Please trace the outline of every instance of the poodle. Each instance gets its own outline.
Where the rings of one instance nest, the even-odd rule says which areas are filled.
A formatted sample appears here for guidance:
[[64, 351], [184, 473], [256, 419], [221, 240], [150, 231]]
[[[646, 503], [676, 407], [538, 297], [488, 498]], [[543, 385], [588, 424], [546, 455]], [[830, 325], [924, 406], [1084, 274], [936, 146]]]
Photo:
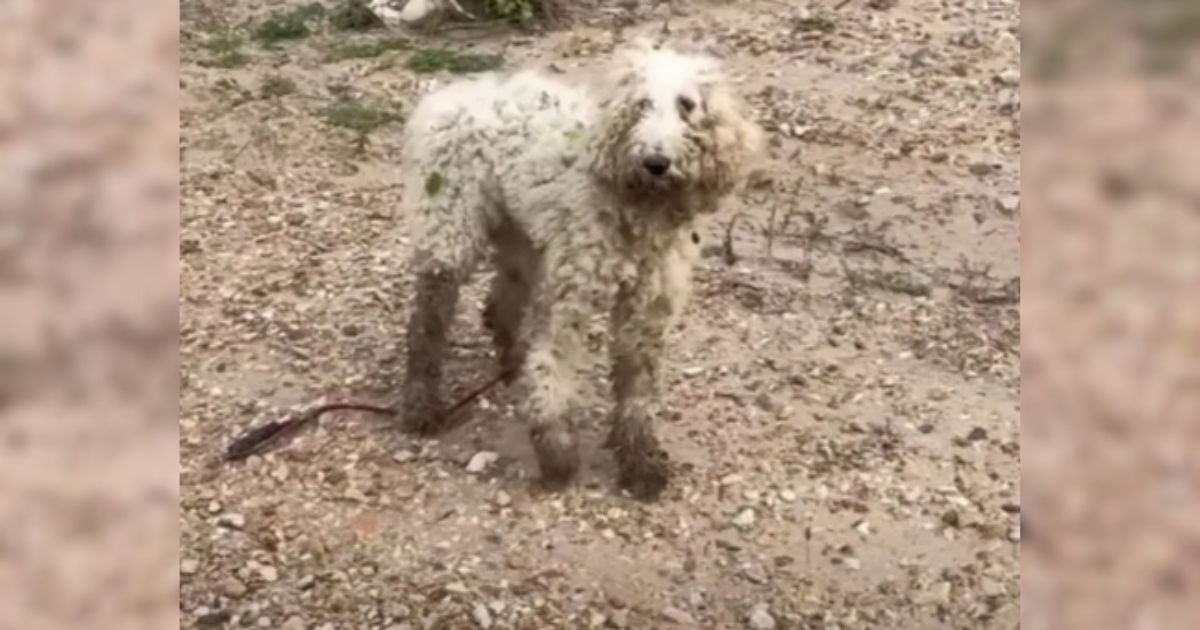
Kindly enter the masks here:
[[408, 356], [401, 411], [404, 430], [426, 435], [442, 430], [440, 388], [449, 332], [462, 286], [487, 257], [496, 268], [483, 316], [505, 373], [525, 389], [520, 412], [527, 421], [543, 483], [556, 488], [571, 482], [579, 467], [577, 424], [590, 355], [586, 332], [593, 315], [609, 315], [611, 386], [616, 405], [606, 446], [615, 452], [619, 486], [641, 500], [657, 499], [669, 482], [669, 466], [652, 426], [660, 411], [660, 383], [665, 334], [681, 312], [690, 292], [692, 265], [699, 255], [696, 221], [714, 213], [741, 186], [762, 146], [762, 133], [728, 83], [717, 58], [638, 43], [618, 52], [593, 90], [527, 69], [510, 75], [491, 74], [448, 84], [422, 97], [406, 124], [402, 154], [406, 212], [412, 231], [411, 267], [416, 275], [415, 301], [407, 329]]

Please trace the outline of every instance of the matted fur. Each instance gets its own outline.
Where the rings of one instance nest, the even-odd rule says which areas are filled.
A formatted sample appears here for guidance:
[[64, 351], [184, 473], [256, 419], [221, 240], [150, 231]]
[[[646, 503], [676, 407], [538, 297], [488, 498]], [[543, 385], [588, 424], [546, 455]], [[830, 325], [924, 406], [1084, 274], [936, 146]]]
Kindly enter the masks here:
[[497, 271], [484, 314], [503, 366], [517, 371], [527, 392], [522, 406], [544, 481], [554, 485], [569, 483], [579, 468], [576, 423], [584, 373], [591, 363], [585, 338], [588, 321], [598, 312], [611, 314], [610, 354], [615, 412], [608, 442], [617, 457], [620, 485], [639, 498], [655, 498], [668, 483], [668, 465], [652, 427], [659, 410], [659, 385], [665, 333], [686, 303], [698, 247], [694, 236], [697, 220], [716, 211], [744, 180], [761, 143], [761, 133], [730, 90], [717, 59], [638, 44], [617, 54], [593, 92], [530, 70], [510, 75], [493, 74], [451, 84], [423, 97], [407, 123], [404, 155], [405, 211], [412, 224], [412, 265], [417, 275], [417, 294], [408, 329], [408, 365], [403, 395], [403, 422], [408, 431], [426, 433], [438, 430], [442, 366], [460, 287], [489, 256]]

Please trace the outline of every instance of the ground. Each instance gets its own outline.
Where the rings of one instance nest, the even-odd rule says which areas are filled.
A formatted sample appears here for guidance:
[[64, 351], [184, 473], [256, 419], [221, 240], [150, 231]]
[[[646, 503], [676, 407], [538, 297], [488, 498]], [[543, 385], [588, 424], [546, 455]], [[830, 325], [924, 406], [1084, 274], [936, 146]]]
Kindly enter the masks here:
[[[575, 25], [545, 34], [475, 27], [405, 36], [346, 28], [340, 14], [292, 4], [187, 0], [182, 4], [181, 427], [181, 611], [184, 627], [377, 628], [864, 628], [868, 629], [1019, 628], [1020, 454], [1020, 49], [1018, 2], [853, 1], [807, 8], [769, 0], [578, 7]], [[409, 438], [384, 421], [342, 413], [273, 454], [234, 466], [216, 461], [230, 438], [281, 408], [331, 394], [387, 402], [397, 391], [410, 289], [395, 156], [400, 125], [417, 92], [431, 81], [498, 65], [571, 69], [601, 59], [624, 34], [661, 32], [666, 15], [672, 40], [706, 46], [727, 58], [771, 139], [770, 155], [745, 195], [703, 235], [707, 251], [684, 325], [670, 337], [667, 409], [659, 429], [676, 468], [672, 485], [659, 503], [638, 503], [614, 489], [614, 464], [601, 446], [603, 397], [586, 432], [585, 470], [578, 486], [560, 494], [540, 494], [529, 484], [535, 466], [509, 390], [494, 390], [465, 413], [460, 427], [432, 442]], [[483, 276], [467, 294], [456, 327], [451, 385], [460, 392], [491, 376], [496, 366], [479, 324]]]

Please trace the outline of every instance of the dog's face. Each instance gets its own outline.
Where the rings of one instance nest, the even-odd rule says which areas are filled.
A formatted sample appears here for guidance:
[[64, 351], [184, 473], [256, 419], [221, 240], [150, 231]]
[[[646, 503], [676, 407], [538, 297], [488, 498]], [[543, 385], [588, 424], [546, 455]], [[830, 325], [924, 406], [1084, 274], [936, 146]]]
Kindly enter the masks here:
[[602, 141], [596, 167], [599, 175], [632, 194], [651, 198], [690, 189], [719, 196], [728, 194], [744, 176], [750, 159], [760, 149], [761, 131], [746, 115], [741, 105], [729, 92], [717, 60], [704, 55], [687, 55], [664, 49], [655, 49], [644, 43], [627, 50], [619, 56], [605, 95]]

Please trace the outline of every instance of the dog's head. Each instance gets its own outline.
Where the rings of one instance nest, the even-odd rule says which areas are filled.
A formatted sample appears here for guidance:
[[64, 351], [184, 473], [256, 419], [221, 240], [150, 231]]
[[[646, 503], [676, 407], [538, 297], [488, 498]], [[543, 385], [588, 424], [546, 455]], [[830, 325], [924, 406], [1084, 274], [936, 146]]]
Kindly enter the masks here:
[[748, 116], [741, 101], [732, 93], [718, 60], [708, 55], [686, 54], [641, 41], [618, 53], [601, 93], [602, 113], [593, 166], [594, 175], [629, 196], [648, 199], [690, 192], [715, 197], [727, 196], [745, 176], [751, 160], [761, 148], [762, 132]]

